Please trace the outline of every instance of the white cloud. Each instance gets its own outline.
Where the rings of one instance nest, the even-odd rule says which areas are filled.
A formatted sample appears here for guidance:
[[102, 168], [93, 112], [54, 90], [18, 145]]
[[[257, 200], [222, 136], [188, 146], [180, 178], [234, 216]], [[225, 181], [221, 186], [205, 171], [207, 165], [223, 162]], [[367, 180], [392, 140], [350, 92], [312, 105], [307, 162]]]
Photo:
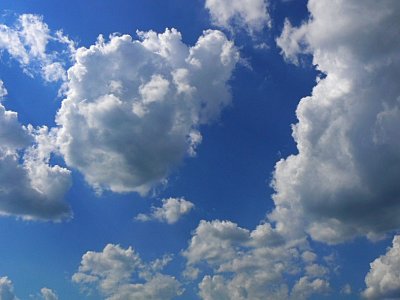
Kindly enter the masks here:
[[346, 295], [351, 295], [352, 293], [352, 289], [351, 285], [347, 283], [347, 284], [344, 285], [341, 290], [340, 293]]
[[[32, 76], [39, 72], [45, 80], [50, 82], [62, 80], [66, 80], [66, 72], [64, 69], [64, 63], [70, 54], [74, 53], [74, 43], [68, 37], [63, 35], [61, 31], [52, 33], [41, 16], [30, 14], [23, 14], [18, 17], [17, 22], [11, 26], [4, 24], [0, 24], [0, 52], [5, 51], [14, 59], [18, 61], [25, 72]], [[52, 43], [63, 50], [61, 51], [48, 51], [48, 45]], [[67, 45], [67, 49], [63, 49], [65, 45]]]
[[162, 200], [162, 207], [151, 207], [151, 214], [140, 214], [135, 217], [136, 220], [145, 222], [146, 221], [156, 220], [160, 222], [165, 222], [169, 224], [176, 223], [182, 216], [187, 214], [194, 208], [194, 204], [192, 202], [188, 201], [183, 198], [169, 198]]
[[293, 134], [299, 153], [277, 162], [272, 185], [276, 192], [273, 197], [276, 207], [270, 218], [281, 232], [287, 234], [302, 234], [303, 227], [314, 239], [334, 244], [363, 234], [372, 239], [380, 238], [383, 234], [400, 226], [400, 205], [398, 201], [400, 190], [398, 182], [400, 175], [400, 141], [396, 130], [400, 125], [400, 88], [398, 81], [400, 66], [400, 1], [318, 1], [312, 0], [307, 4], [311, 14], [309, 21], [298, 28], [292, 28], [288, 20], [277, 43], [282, 49], [283, 56], [296, 63], [302, 53], [313, 55], [313, 62], [319, 70], [326, 74], [326, 78], [319, 79], [311, 95], [302, 99], [297, 108], [298, 123], [293, 126]]
[[325, 294], [329, 292], [330, 291], [330, 287], [328, 282], [324, 280], [318, 278], [310, 281], [310, 277], [304, 276], [297, 281], [292, 290], [291, 297], [291, 299], [296, 300], [304, 299], [309, 299], [311, 295], [316, 294]]
[[12, 215], [20, 217], [27, 220], [39, 219], [44, 220], [53, 220], [57, 221], [71, 216], [70, 208], [63, 200], [64, 195], [69, 188], [70, 184], [70, 172], [64, 168], [56, 165], [52, 166], [49, 164], [50, 154], [53, 150], [54, 138], [54, 133], [49, 133], [46, 127], [35, 129], [30, 126], [26, 127], [19, 124], [17, 113], [7, 110], [0, 101], [0, 215]]
[[50, 37], [50, 31], [47, 24], [43, 23], [42, 18], [36, 15], [28, 14], [24, 14], [20, 16], [19, 21], [20, 28], [19, 34], [22, 38], [24, 45], [29, 49], [29, 53], [31, 57], [36, 57], [42, 59], [46, 59], [46, 47], [49, 41]]
[[53, 82], [61, 80], [64, 81], [66, 80], [66, 73], [61, 63], [57, 62], [53, 62], [55, 63], [50, 63], [43, 66], [42, 69], [42, 74], [45, 80], [49, 82]]
[[8, 94], [7, 89], [6, 89], [2, 80], [0, 80], [0, 101]]
[[366, 287], [362, 294], [365, 299], [400, 299], [400, 236], [395, 236], [393, 240], [393, 244], [391, 248], [389, 248], [386, 254], [379, 257], [370, 264], [371, 268], [365, 279]]
[[270, 24], [270, 16], [267, 11], [268, 3], [266, 0], [206, 0], [205, 5], [209, 12], [213, 23], [218, 26], [232, 31], [236, 27], [243, 28], [252, 34], [260, 31]]
[[52, 290], [48, 288], [44, 287], [45, 288], [42, 288], [40, 292], [43, 299], [44, 300], [57, 300], [59, 299], [56, 293]]
[[29, 63], [29, 56], [25, 48], [23, 43], [20, 38], [17, 31], [3, 24], [0, 24], [0, 50], [6, 50], [9, 54], [9, 55], [18, 60], [21, 64], [25, 65]]
[[3, 300], [18, 300], [14, 293], [14, 287], [10, 279], [7, 278], [9, 277], [0, 277], [0, 299]]
[[140, 257], [131, 247], [124, 249], [118, 245], [108, 244], [102, 252], [94, 252], [90, 251], [83, 255], [79, 271], [73, 275], [72, 280], [76, 283], [80, 284], [83, 288], [88, 289], [95, 286], [101, 294], [107, 299], [120, 300], [124, 299], [147, 300], [172, 299], [182, 293], [179, 282], [172, 276], [164, 275], [159, 272], [165, 264], [158, 261], [147, 264], [142, 261]]
[[221, 109], [230, 103], [231, 97], [227, 83], [239, 58], [238, 52], [232, 43], [219, 31], [205, 31], [194, 47], [188, 47], [182, 42], [180, 33], [174, 29], [159, 34], [152, 32], [137, 32], [141, 40], [133, 40], [130, 35], [112, 36], [107, 43], [101, 35], [96, 44], [88, 48], [79, 48], [75, 55], [76, 63], [68, 72], [67, 95], [57, 116], [59, 128], [58, 144], [67, 164], [82, 172], [87, 182], [97, 190], [107, 189], [116, 192], [130, 192], [134, 191], [144, 194], [160, 182], [180, 163], [186, 155], [194, 155], [196, 145], [201, 142], [200, 125], [211, 121], [217, 118]]
[[[328, 291], [327, 273], [326, 268], [320, 266], [309, 257], [311, 252], [305, 239], [300, 239], [296, 241], [288, 241], [267, 223], [258, 226], [255, 230], [251, 231], [240, 227], [232, 222], [215, 220], [211, 222], [202, 221], [194, 232], [188, 247], [183, 253], [187, 260], [187, 270], [185, 274], [190, 278], [195, 279], [199, 274], [204, 274], [199, 284], [199, 294], [202, 299], [226, 299], [239, 300], [250, 299], [254, 300], [261, 299], [306, 299], [312, 294], [324, 293]], [[292, 284], [284, 278], [288, 277], [299, 278], [297, 283]], [[304, 263], [303, 257], [308, 257], [310, 262]], [[312, 272], [312, 275], [305, 275]]]

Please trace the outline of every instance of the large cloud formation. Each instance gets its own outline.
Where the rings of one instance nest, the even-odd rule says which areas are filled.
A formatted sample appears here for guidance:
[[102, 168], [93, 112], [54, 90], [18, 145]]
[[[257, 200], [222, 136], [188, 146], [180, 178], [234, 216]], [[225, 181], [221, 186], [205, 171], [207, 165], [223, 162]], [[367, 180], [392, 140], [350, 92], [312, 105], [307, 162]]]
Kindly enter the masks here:
[[266, 0], [205, 0], [205, 8], [209, 11], [213, 23], [218, 26], [232, 31], [235, 28], [243, 28], [252, 34], [261, 30], [270, 24], [270, 18], [267, 11], [268, 3]]
[[324, 1], [310, 0], [308, 6], [311, 16], [308, 22], [295, 29], [286, 21], [282, 35], [276, 40], [285, 58], [295, 63], [301, 63], [301, 53], [312, 54], [317, 69], [326, 74], [326, 78], [319, 78], [311, 96], [302, 98], [296, 112], [299, 122], [293, 126], [293, 136], [297, 144], [298, 153], [278, 162], [274, 173], [273, 186], [276, 192], [273, 197], [276, 207], [270, 217], [281, 231], [291, 232], [304, 228], [314, 239], [334, 244], [363, 234], [372, 239], [379, 238], [386, 232], [400, 227], [400, 186], [398, 182], [400, 175], [400, 142], [398, 130], [400, 126], [400, 86], [398, 80], [400, 73], [400, 2], [395, 0], [377, 1], [372, 0], [360, 1]]
[[113, 300], [123, 299], [148, 300], [171, 299], [181, 294], [181, 285], [174, 277], [161, 274], [160, 272], [170, 259], [166, 257], [150, 263], [144, 263], [140, 257], [131, 247], [125, 249], [117, 245], [109, 244], [100, 252], [89, 251], [83, 255], [79, 271], [73, 275], [72, 280], [87, 290], [95, 287], [106, 299]]
[[[305, 239], [288, 241], [267, 223], [259, 225], [253, 232], [240, 227], [236, 224], [229, 221], [215, 220], [211, 222], [201, 221], [194, 232], [188, 247], [183, 253], [187, 260], [186, 276], [194, 279], [203, 273], [199, 286], [199, 296], [206, 300], [221, 299], [240, 300], [253, 299], [251, 300], [307, 299], [314, 294], [323, 294], [329, 291], [328, 272], [327, 268], [317, 260], [317, 256], [313, 253]], [[293, 282], [288, 281], [288, 275], [292, 278]]]
[[[70, 186], [70, 171], [57, 165], [53, 166], [49, 164], [50, 155], [53, 150], [54, 136], [46, 127], [35, 129], [30, 126], [26, 127], [19, 124], [17, 113], [5, 109], [0, 99], [0, 215], [13, 215], [29, 220], [39, 219], [57, 221], [71, 216], [70, 207], [64, 202], [63, 198]], [[6, 96], [6, 91], [0, 80], [0, 95]]]
[[196, 145], [202, 141], [199, 126], [215, 119], [223, 107], [230, 103], [231, 97], [227, 83], [239, 58], [238, 52], [232, 43], [219, 31], [208, 30], [199, 38], [195, 46], [189, 47], [182, 42], [180, 33], [176, 29], [168, 30], [161, 34], [153, 32], [138, 32], [140, 40], [134, 40], [130, 35], [112, 36], [107, 43], [101, 35], [96, 44], [88, 48], [77, 49], [75, 65], [69, 69], [66, 97], [63, 101], [56, 120], [59, 126], [58, 144], [68, 166], [76, 168], [84, 174], [86, 181], [98, 191], [106, 189], [116, 192], [130, 192], [134, 191], [145, 194], [156, 184], [163, 181], [168, 173], [179, 164], [186, 155], [195, 155]]
[[386, 254], [378, 258], [370, 264], [371, 268], [365, 279], [365, 282], [367, 287], [362, 294], [366, 299], [400, 299], [400, 236], [396, 235], [393, 240], [393, 246], [389, 248]]

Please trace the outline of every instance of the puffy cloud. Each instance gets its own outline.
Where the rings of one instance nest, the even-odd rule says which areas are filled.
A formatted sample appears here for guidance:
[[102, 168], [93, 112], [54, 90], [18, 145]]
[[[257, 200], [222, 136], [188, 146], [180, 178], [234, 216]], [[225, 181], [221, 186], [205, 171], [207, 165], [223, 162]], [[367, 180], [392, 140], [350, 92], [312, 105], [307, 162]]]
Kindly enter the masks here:
[[161, 299], [171, 299], [181, 294], [180, 284], [174, 277], [161, 274], [159, 271], [169, 260], [158, 260], [149, 264], [144, 263], [136, 252], [131, 247], [124, 249], [118, 245], [107, 244], [102, 252], [94, 252], [90, 251], [83, 255], [81, 263], [78, 272], [73, 275], [72, 280], [87, 289], [94, 286], [98, 289], [100, 293], [108, 299], [118, 300], [119, 299], [152, 299], [156, 300]]
[[[29, 220], [39, 219], [46, 220], [59, 220], [70, 217], [71, 214], [69, 206], [64, 202], [63, 198], [70, 185], [70, 171], [57, 165], [51, 166], [49, 162], [55, 138], [54, 133], [49, 132], [46, 127], [35, 129], [30, 126], [26, 127], [19, 124], [17, 113], [7, 110], [0, 101], [0, 215], [13, 215]], [[5, 88], [1, 85], [4, 92]]]
[[7, 89], [6, 89], [2, 80], [0, 80], [0, 101], [6, 96], [8, 92], [7, 93]]
[[[202, 221], [194, 232], [188, 247], [183, 253], [187, 260], [187, 268], [186, 275], [194, 279], [200, 274], [205, 273], [199, 284], [199, 294], [202, 299], [230, 299], [234, 300], [255, 299], [305, 299], [316, 293], [325, 293], [329, 286], [326, 269], [315, 262], [316, 258], [312, 259], [308, 243], [303, 239], [288, 241], [267, 223], [262, 224], [252, 231], [240, 227], [232, 222], [215, 220], [211, 222]], [[297, 283], [292, 284], [284, 278], [288, 276], [295, 278], [299, 278]], [[303, 261], [304, 257], [308, 258], [308, 262]]]
[[387, 253], [378, 258], [370, 264], [371, 268], [365, 279], [366, 287], [362, 294], [365, 299], [400, 299], [400, 236], [394, 236], [392, 247], [388, 249]]
[[43, 299], [44, 300], [57, 300], [59, 299], [56, 293], [50, 289], [45, 287], [43, 288], [42, 288], [40, 292]]
[[351, 285], [347, 283], [347, 284], [344, 285], [341, 289], [340, 293], [346, 295], [351, 295], [352, 293], [352, 289]]
[[330, 291], [330, 288], [329, 283], [324, 280], [318, 278], [313, 280], [310, 280], [306, 275], [298, 280], [293, 288], [291, 295], [292, 300], [297, 299], [301, 300], [300, 299], [306, 300], [304, 299], [309, 299], [312, 294], [324, 294]]
[[[74, 42], [72, 41], [60, 31], [53, 34], [48, 27], [41, 16], [30, 14], [23, 14], [18, 17], [17, 21], [12, 27], [5, 24], [0, 24], [0, 51], [6, 51], [13, 58], [19, 62], [26, 73], [32, 75], [35, 73], [41, 73], [42, 77], [47, 81], [57, 81], [66, 79], [66, 72], [64, 69], [65, 54], [69, 54], [73, 53], [75, 49]], [[60, 51], [56, 51], [48, 52], [48, 46], [51, 42], [61, 48], [67, 44], [67, 48]]]
[[151, 212], [149, 215], [144, 214], [140, 214], [135, 217], [136, 220], [145, 222], [146, 221], [156, 220], [161, 222], [165, 222], [169, 224], [176, 223], [183, 215], [187, 214], [194, 208], [194, 204], [192, 202], [188, 201], [183, 198], [169, 198], [162, 200], [162, 207], [152, 207]]
[[50, 63], [43, 66], [42, 69], [43, 76], [46, 81], [51, 82], [62, 80], [65, 81], [67, 77], [66, 78], [66, 73], [61, 63], [59, 62], [53, 62], [55, 63]]
[[10, 279], [7, 278], [9, 277], [0, 277], [0, 299], [3, 300], [18, 300], [14, 293], [14, 287]]
[[206, 0], [205, 5], [211, 16], [212, 21], [215, 25], [231, 30], [236, 27], [243, 28], [252, 34], [255, 32], [260, 31], [270, 24], [270, 18], [267, 10], [268, 2], [265, 0]]
[[42, 59], [46, 59], [46, 47], [50, 38], [50, 31], [47, 24], [43, 23], [42, 18], [36, 15], [28, 14], [24, 14], [19, 17], [19, 21], [20, 31], [18, 32], [21, 37], [24, 44], [28, 49], [29, 53], [31, 57], [37, 57]]
[[300, 54], [312, 54], [317, 69], [326, 74], [326, 78], [319, 78], [311, 96], [302, 99], [297, 108], [298, 123], [293, 126], [293, 136], [297, 144], [298, 154], [289, 156], [276, 164], [272, 185], [276, 192], [273, 197], [276, 207], [270, 218], [281, 232], [300, 234], [304, 227], [313, 239], [330, 243], [337, 243], [363, 234], [372, 239], [380, 238], [383, 234], [400, 226], [398, 215], [400, 211], [400, 187], [398, 183], [400, 176], [400, 141], [396, 130], [400, 125], [400, 87], [397, 79], [400, 74], [400, 1], [320, 1], [312, 0], [307, 4], [312, 17], [298, 28], [292, 28], [288, 20], [277, 42], [287, 60], [297, 61]]
[[68, 166], [74, 167], [82, 172], [87, 182], [99, 191], [106, 189], [116, 192], [130, 192], [134, 191], [144, 194], [157, 184], [165, 180], [166, 175], [178, 165], [186, 155], [194, 155], [196, 147], [201, 141], [199, 126], [217, 118], [221, 109], [230, 103], [231, 97], [227, 83], [239, 58], [238, 51], [222, 32], [208, 30], [199, 38], [195, 46], [189, 47], [182, 42], [180, 33], [174, 29], [168, 30], [161, 34], [153, 32], [137, 32], [141, 40], [134, 40], [130, 35], [112, 36], [107, 43], [101, 35], [96, 43], [88, 48], [79, 48], [75, 55], [76, 63], [69, 70], [66, 96], [57, 115], [57, 122], [59, 126], [58, 144]]

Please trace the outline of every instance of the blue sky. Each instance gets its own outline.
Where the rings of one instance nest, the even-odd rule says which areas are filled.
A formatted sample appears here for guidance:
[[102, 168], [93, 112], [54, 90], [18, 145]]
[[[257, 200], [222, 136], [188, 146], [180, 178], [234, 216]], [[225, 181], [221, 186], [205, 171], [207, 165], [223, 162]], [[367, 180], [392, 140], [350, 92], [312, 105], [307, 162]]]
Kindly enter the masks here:
[[400, 89], [397, 80], [400, 68], [400, 7], [398, 1], [286, 1], [280, 0], [56, 1], [4, 1], [0, 3], [0, 187], [0, 300], [31, 299], [334, 299], [400, 299], [399, 204], [400, 147], [397, 130], [400, 125]]

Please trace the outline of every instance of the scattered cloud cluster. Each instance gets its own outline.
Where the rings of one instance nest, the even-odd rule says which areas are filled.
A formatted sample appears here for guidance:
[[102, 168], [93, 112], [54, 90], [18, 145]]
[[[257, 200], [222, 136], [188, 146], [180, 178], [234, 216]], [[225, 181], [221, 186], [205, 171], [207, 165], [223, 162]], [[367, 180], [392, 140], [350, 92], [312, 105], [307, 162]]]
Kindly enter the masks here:
[[165, 222], [169, 224], [173, 224], [177, 222], [181, 217], [187, 214], [194, 208], [194, 204], [192, 202], [188, 201], [183, 198], [169, 198], [162, 200], [162, 206], [158, 207], [152, 206], [150, 214], [140, 214], [135, 217], [136, 220], [144, 222], [149, 221], [155, 220], [161, 222]]
[[392, 247], [388, 249], [387, 253], [378, 258], [370, 264], [371, 268], [365, 279], [366, 287], [362, 294], [364, 298], [369, 299], [400, 299], [400, 236], [394, 236]]
[[[60, 31], [52, 33], [44, 21], [41, 16], [30, 14], [21, 14], [14, 26], [9, 26], [4, 24], [0, 24], [0, 53], [6, 51], [13, 59], [17, 60], [23, 69], [27, 74], [32, 75], [37, 72], [41, 74], [44, 79], [49, 82], [62, 80], [66, 80], [66, 72], [64, 68], [64, 56], [68, 57], [74, 50], [74, 43]], [[51, 43], [57, 44], [58, 47], [67, 48], [62, 51], [48, 51], [48, 45]]]
[[[54, 140], [46, 127], [35, 129], [31, 126], [26, 127], [19, 124], [17, 113], [5, 109], [0, 98], [0, 215], [13, 215], [28, 220], [38, 219], [55, 221], [67, 218], [71, 216], [70, 208], [63, 200], [64, 195], [70, 187], [70, 171], [57, 165], [53, 166], [49, 163], [51, 153], [53, 148], [51, 140]], [[6, 95], [6, 90], [0, 80], [1, 94]]]
[[171, 299], [182, 293], [181, 285], [173, 276], [164, 275], [160, 273], [161, 269], [170, 261], [169, 257], [146, 264], [140, 257], [131, 247], [124, 249], [118, 245], [109, 244], [100, 252], [94, 252], [90, 251], [83, 255], [81, 263], [78, 272], [73, 275], [72, 281], [80, 285], [86, 290], [90, 290], [94, 287], [107, 299], [113, 300], [122, 299], [148, 300]]
[[[301, 239], [294, 241], [288, 241], [267, 223], [258, 226], [255, 230], [251, 231], [240, 227], [236, 224], [229, 221], [215, 220], [211, 222], [201, 221], [194, 232], [188, 247], [183, 253], [187, 260], [186, 276], [193, 279], [205, 273], [199, 284], [199, 295], [204, 300], [218, 299], [242, 300], [247, 299], [307, 299], [313, 294], [324, 294], [330, 290], [328, 279], [328, 271], [326, 267], [318, 263], [316, 255], [311, 251], [305, 239]], [[295, 279], [292, 285], [286, 279], [287, 275]]]
[[284, 31], [277, 41], [285, 58], [296, 63], [300, 54], [313, 54], [313, 62], [327, 77], [319, 79], [311, 95], [302, 99], [297, 108], [298, 123], [293, 126], [293, 134], [299, 153], [277, 162], [272, 185], [276, 192], [273, 197], [276, 207], [270, 218], [281, 231], [292, 232], [304, 227], [313, 239], [329, 243], [337, 243], [362, 235], [374, 240], [381, 237], [387, 232], [400, 227], [399, 183], [400, 173], [400, 143], [397, 130], [400, 125], [400, 87], [398, 83], [400, 64], [400, 1], [322, 1], [310, 0], [308, 5], [311, 15], [309, 21], [295, 29], [286, 20]]
[[227, 83], [239, 58], [238, 51], [222, 32], [210, 30], [204, 32], [193, 47], [186, 46], [182, 41], [181, 34], [175, 29], [167, 29], [164, 33], [158, 34], [154, 32], [137, 32], [141, 40], [135, 40], [129, 35], [111, 36], [108, 43], [100, 36], [96, 44], [88, 48], [79, 48], [75, 55], [76, 63], [69, 69], [66, 96], [57, 115], [57, 123], [59, 127], [57, 142], [68, 166], [78, 169], [84, 176], [87, 182], [98, 191], [106, 189], [115, 192], [138, 192], [145, 195], [155, 184], [165, 181], [166, 176], [179, 164], [186, 155], [195, 155], [196, 146], [201, 142], [200, 125], [210, 122], [216, 118], [223, 107], [227, 106], [231, 100], [229, 87]]
[[211, 15], [211, 19], [214, 24], [218, 26], [232, 31], [236, 28], [241, 28], [247, 30], [251, 35], [262, 30], [270, 24], [270, 17], [267, 10], [268, 4], [267, 0], [205, 0], [205, 6]]
[[[0, 300], [19, 300], [19, 299], [15, 294], [14, 290], [14, 286], [11, 280], [6, 276], [2, 277], [0, 277]], [[57, 295], [54, 291], [48, 288], [45, 287], [40, 290], [40, 299], [47, 300], [58, 300], [58, 296]]]

